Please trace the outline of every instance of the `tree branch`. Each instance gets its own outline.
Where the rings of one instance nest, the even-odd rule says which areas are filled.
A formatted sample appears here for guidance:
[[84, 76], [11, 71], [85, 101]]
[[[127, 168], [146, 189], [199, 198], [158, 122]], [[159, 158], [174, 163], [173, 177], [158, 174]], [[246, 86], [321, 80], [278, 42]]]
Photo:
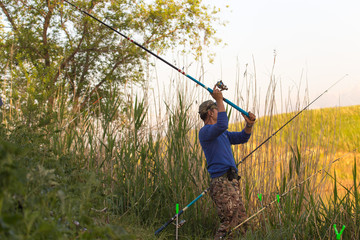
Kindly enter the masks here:
[[114, 65], [110, 72], [96, 85], [86, 97], [82, 103], [81, 104], [81, 109], [83, 108], [88, 101], [89, 99], [92, 95], [94, 93], [101, 87], [101, 85], [105, 83], [108, 78], [109, 75], [113, 74], [113, 72], [117, 69], [120, 64], [124, 62], [130, 55], [128, 55], [120, 61], [117, 61]]
[[[80, 49], [80, 47], [85, 37], [85, 34], [83, 34], [83, 35], [78, 44], [76, 48], [61, 64], [58, 70], [53, 78], [53, 84], [55, 84], [61, 72], [74, 57], [79, 51]], [[85, 27], [84, 25], [84, 32], [85, 32], [86, 25]]]
[[84, 80], [85, 76], [88, 71], [89, 67], [90, 56], [90, 52], [87, 52], [85, 60], [84, 68], [81, 75], [79, 82], [78, 88], [76, 92], [76, 96], [77, 98], [80, 94], [81, 90], [81, 84]]
[[11, 25], [16, 32], [17, 30], [18, 29], [9, 13], [4, 4], [1, 0], [0, 2], [0, 6], [2, 9], [8, 20], [11, 24]]
[[45, 17], [45, 19], [43, 28], [43, 32], [42, 39], [43, 37], [44, 50], [45, 66], [48, 67], [50, 66], [50, 60], [49, 51], [47, 47], [48, 42], [47, 37], [47, 32], [50, 25], [50, 22], [54, 8], [54, 5], [51, 5], [48, 0], [47, 2], [47, 6], [49, 10]]
[[152, 34], [145, 42], [145, 44], [149, 44], [150, 43], [159, 41], [161, 39], [165, 38], [170, 35], [175, 33], [175, 32], [180, 29], [177, 27], [172, 30], [166, 33], [165, 32], [158, 37], [155, 37], [157, 38], [151, 40], [151, 38], [156, 34]]

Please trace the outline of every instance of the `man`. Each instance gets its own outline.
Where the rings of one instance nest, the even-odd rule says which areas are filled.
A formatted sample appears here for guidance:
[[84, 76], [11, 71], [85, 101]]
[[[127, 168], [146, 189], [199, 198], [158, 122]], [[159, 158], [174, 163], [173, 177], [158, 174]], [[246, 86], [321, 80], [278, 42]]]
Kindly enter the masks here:
[[[256, 119], [255, 115], [249, 112], [249, 117], [243, 115], [246, 122], [246, 127], [240, 132], [228, 132], [228, 119], [224, 105], [222, 92], [214, 85], [212, 96], [215, 99], [216, 103], [211, 100], [203, 102], [199, 107], [199, 114], [205, 125], [201, 129], [199, 133], [199, 139], [207, 161], [207, 168], [211, 178], [210, 189], [210, 194], [216, 206], [218, 215], [220, 219], [220, 226], [215, 235], [215, 240], [219, 239], [234, 227], [246, 219], [246, 214], [240, 193], [238, 172], [232, 152], [231, 145], [236, 144], [246, 143], [251, 136], [252, 128]], [[246, 232], [246, 226], [241, 229], [243, 234]]]

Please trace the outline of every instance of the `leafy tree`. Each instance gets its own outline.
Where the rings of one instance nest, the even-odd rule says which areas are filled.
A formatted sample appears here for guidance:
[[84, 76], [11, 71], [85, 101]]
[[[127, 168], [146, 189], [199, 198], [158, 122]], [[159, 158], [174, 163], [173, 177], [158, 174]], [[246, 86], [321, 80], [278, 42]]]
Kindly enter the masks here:
[[[63, 1], [55, 0], [0, 0], [0, 7], [2, 11], [1, 23], [12, 28], [2, 33], [4, 39], [1, 42], [0, 69], [5, 76], [10, 74], [16, 87], [15, 97], [21, 98], [21, 103], [30, 106], [30, 112], [40, 104], [46, 104], [50, 110], [54, 103], [54, 94], [60, 86], [69, 86], [70, 90], [69, 95], [74, 109], [83, 108], [96, 93], [106, 94], [109, 85], [123, 86], [128, 81], [139, 82], [143, 81], [143, 68], [148, 56], [144, 51], [91, 18], [86, 16]], [[217, 17], [218, 9], [203, 4], [201, 0], [155, 0], [151, 1], [139, 0], [76, 0], [74, 4], [105, 22], [126, 35], [135, 39], [146, 47], [160, 54], [168, 49], [180, 45], [187, 46], [196, 56], [200, 56], [202, 47], [218, 41], [215, 37], [214, 23], [220, 21]]]

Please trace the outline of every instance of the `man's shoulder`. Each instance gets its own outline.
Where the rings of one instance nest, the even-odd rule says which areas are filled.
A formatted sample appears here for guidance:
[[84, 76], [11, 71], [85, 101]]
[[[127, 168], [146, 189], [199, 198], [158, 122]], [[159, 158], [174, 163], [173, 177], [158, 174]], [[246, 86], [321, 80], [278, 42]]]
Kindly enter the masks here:
[[199, 131], [199, 135], [205, 133], [203, 132], [207, 132], [206, 131], [209, 127], [209, 125], [205, 125], [202, 127], [201, 128]]

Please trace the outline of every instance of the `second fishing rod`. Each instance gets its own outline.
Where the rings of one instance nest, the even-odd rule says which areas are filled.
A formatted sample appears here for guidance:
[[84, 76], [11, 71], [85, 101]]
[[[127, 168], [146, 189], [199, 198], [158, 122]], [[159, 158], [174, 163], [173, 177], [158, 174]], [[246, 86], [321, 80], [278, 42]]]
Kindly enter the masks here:
[[[256, 151], [273, 137], [286, 126], [296, 118], [304, 111], [309, 108], [309, 107], [326, 93], [333, 87], [345, 78], [348, 75], [346, 75], [340, 79], [333, 84], [319, 95], [312, 101], [302, 109], [298, 112], [286, 122], [280, 128], [274, 132], [247, 155], [238, 163], [235, 165], [237, 166], [242, 163], [248, 158]], [[178, 215], [175, 215], [164, 224], [158, 229], [155, 231], [155, 235], [157, 235], [162, 231], [169, 225], [174, 221], [175, 221], [177, 217], [184, 213], [187, 209], [197, 201], [203, 196], [210, 191], [210, 188], [205, 189], [200, 195], [189, 204], [180, 211]]]
[[[268, 208], [276, 202], [280, 203], [280, 199], [284, 198], [285, 196], [301, 186], [308, 181], [309, 181], [313, 178], [318, 174], [322, 172], [324, 172], [328, 174], [326, 170], [324, 170], [328, 168], [333, 164], [346, 157], [344, 156], [346, 156], [350, 154], [350, 152], [349, 152], [338, 158], [337, 158], [321, 169], [317, 171], [299, 183], [296, 184], [287, 191], [280, 195], [279, 194], [277, 199], [272, 201], [263, 207], [252, 215], [236, 226], [230, 230], [225, 234], [222, 237], [222, 239], [226, 239], [226, 237], [232, 234], [237, 229], [241, 226], [243, 225]], [[353, 150], [354, 154], [358, 148], [357, 148]], [[353, 184], [352, 188], [355, 186]]]

